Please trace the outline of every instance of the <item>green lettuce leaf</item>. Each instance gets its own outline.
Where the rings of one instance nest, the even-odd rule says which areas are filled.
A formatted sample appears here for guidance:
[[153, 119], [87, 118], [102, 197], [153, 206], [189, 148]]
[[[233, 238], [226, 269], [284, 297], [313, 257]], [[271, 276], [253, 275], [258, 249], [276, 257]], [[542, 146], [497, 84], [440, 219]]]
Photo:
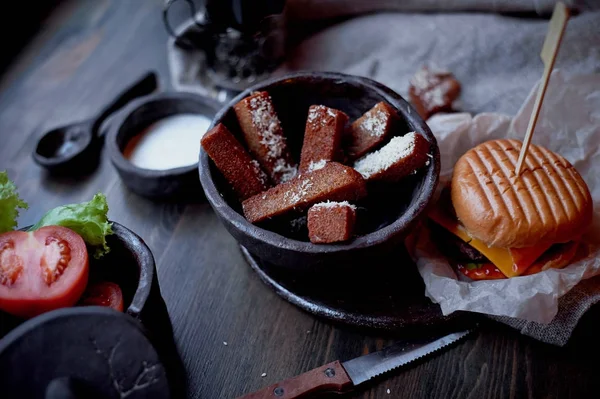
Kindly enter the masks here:
[[3, 233], [14, 230], [17, 226], [17, 218], [19, 214], [19, 209], [28, 209], [28, 204], [21, 199], [18, 194], [16, 189], [16, 185], [9, 179], [6, 171], [2, 171], [0, 174], [0, 233]]
[[482, 264], [476, 263], [467, 263], [466, 266], [467, 269], [470, 270], [478, 269], [482, 267]]
[[107, 235], [113, 234], [111, 227], [107, 217], [108, 209], [108, 205], [104, 194], [97, 193], [91, 201], [78, 204], [72, 204], [60, 206], [49, 211], [29, 231], [33, 231], [45, 226], [57, 225], [69, 228], [79, 234], [87, 244], [95, 249], [94, 256], [97, 259], [108, 253], [110, 249], [107, 244], [106, 239]]

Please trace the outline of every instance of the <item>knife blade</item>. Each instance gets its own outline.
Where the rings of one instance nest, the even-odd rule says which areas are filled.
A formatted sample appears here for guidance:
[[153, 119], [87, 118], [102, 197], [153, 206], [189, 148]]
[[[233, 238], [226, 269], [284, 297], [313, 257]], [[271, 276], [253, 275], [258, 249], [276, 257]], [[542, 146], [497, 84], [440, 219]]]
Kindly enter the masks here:
[[331, 392], [343, 393], [371, 379], [401, 366], [409, 364], [459, 341], [470, 334], [473, 330], [452, 333], [442, 337], [428, 338], [408, 343], [404, 342], [397, 343], [378, 351], [349, 360], [345, 362], [335, 361], [302, 374], [264, 388], [256, 392], [244, 396], [237, 399], [293, 399], [305, 397], [316, 393]]

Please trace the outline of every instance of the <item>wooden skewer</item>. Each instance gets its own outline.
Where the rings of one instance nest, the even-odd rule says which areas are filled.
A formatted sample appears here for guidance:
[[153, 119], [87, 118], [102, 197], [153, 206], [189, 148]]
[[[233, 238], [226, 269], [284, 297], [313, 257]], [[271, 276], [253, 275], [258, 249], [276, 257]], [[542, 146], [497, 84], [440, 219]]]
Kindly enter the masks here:
[[556, 58], [569, 16], [569, 11], [563, 3], [557, 2], [555, 6], [552, 17], [549, 23], [549, 27], [542, 50], [540, 55], [545, 67], [543, 75], [538, 91], [524, 140], [515, 170], [515, 174], [519, 177], [538, 118]]

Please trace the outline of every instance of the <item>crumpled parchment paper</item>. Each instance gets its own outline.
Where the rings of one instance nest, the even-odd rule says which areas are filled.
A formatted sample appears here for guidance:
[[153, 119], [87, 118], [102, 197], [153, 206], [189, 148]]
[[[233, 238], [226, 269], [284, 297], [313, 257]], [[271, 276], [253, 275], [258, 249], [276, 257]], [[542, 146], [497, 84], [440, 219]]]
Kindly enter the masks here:
[[[429, 232], [425, 226], [416, 234], [415, 247], [410, 248], [426, 287], [426, 295], [434, 302], [439, 303], [444, 315], [460, 310], [510, 317], [546, 324], [551, 322], [558, 310], [558, 299], [583, 280], [600, 273], [600, 75], [575, 76], [567, 78], [558, 71], [553, 72], [532, 142], [555, 151], [570, 161], [580, 173], [588, 185], [594, 201], [594, 218], [592, 227], [583, 239], [583, 258], [561, 270], [551, 269], [533, 275], [500, 280], [478, 281], [465, 281], [459, 278], [429, 239]], [[452, 167], [461, 155], [473, 146], [490, 139], [510, 137], [523, 140], [537, 91], [537, 84], [514, 119], [507, 115], [492, 113], [484, 113], [473, 116], [467, 113], [435, 115], [427, 121], [438, 140], [442, 164], [439, 189], [451, 178]]]

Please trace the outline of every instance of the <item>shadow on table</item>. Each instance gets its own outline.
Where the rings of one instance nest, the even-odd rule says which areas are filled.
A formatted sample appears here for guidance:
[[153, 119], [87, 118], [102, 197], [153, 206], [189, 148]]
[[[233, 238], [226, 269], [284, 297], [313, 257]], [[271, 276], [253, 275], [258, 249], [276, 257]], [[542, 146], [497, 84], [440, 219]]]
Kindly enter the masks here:
[[171, 323], [166, 305], [163, 299], [158, 286], [158, 281], [155, 274], [153, 282], [154, 287], [151, 291], [151, 294], [141, 316], [144, 326], [147, 330], [148, 335], [160, 358], [166, 371], [171, 391], [172, 398], [185, 398], [187, 395], [187, 374], [182, 360], [180, 356], [174, 339], [173, 328]]

